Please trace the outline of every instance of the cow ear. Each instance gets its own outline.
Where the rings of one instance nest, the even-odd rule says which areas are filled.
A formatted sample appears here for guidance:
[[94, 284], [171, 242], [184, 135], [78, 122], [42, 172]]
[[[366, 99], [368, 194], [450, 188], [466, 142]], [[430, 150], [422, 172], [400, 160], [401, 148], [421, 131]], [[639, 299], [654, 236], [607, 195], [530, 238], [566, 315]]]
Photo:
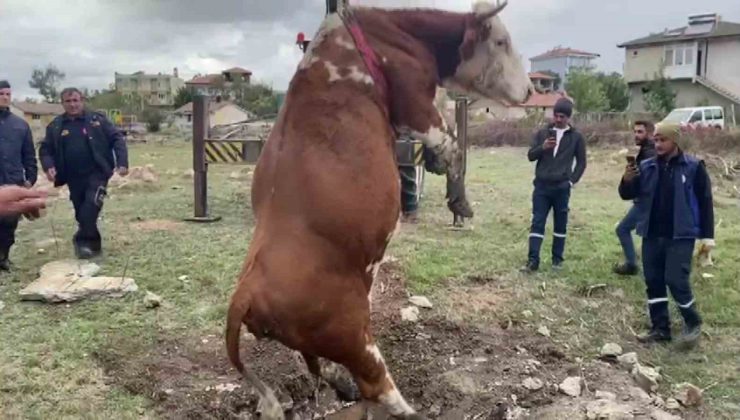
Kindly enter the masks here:
[[466, 23], [466, 28], [463, 37], [462, 43], [459, 48], [460, 56], [462, 61], [469, 60], [473, 56], [476, 45], [478, 41], [478, 32], [476, 22], [472, 19]]

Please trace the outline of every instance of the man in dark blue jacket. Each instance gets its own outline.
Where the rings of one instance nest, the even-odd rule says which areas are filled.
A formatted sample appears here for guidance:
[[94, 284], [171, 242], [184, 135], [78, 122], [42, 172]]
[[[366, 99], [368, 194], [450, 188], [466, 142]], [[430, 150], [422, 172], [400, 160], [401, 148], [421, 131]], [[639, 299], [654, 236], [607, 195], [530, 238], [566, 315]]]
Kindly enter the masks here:
[[533, 199], [533, 214], [529, 237], [528, 261], [523, 270], [527, 272], [538, 271], [540, 262], [540, 249], [544, 238], [546, 219], [551, 208], [554, 214], [554, 226], [552, 250], [552, 266], [556, 269], [562, 268], [567, 231], [569, 204], [572, 187], [579, 182], [586, 169], [586, 148], [584, 136], [569, 124], [573, 109], [573, 103], [565, 98], [560, 98], [554, 108], [554, 120], [552, 124], [536, 133], [528, 153], [528, 160], [537, 162], [535, 173]]
[[[37, 179], [37, 168], [31, 131], [29, 125], [21, 118], [11, 113], [9, 108], [11, 103], [11, 85], [6, 81], [0, 81], [0, 185], [14, 185], [29, 188], [34, 185]], [[0, 218], [0, 270], [7, 272], [10, 268], [9, 255], [11, 247], [15, 242], [15, 233], [19, 219], [19, 215], [9, 215]]]
[[93, 258], [102, 252], [102, 239], [97, 226], [97, 219], [102, 208], [108, 181], [116, 170], [122, 177], [128, 174], [128, 156], [124, 135], [103, 114], [86, 110], [81, 92], [73, 87], [62, 90], [61, 97], [65, 113], [57, 117], [47, 126], [46, 135], [39, 148], [39, 157], [47, 178], [57, 186], [68, 185], [78, 224], [78, 230], [73, 239], [77, 256], [84, 259]]
[[640, 342], [651, 343], [671, 340], [667, 287], [670, 291], [684, 319], [684, 329], [680, 342], [683, 347], [693, 347], [700, 340], [702, 320], [697, 310], [690, 282], [690, 275], [695, 242], [698, 238], [707, 246], [714, 247], [714, 220], [711, 181], [703, 162], [685, 154], [679, 146], [682, 136], [678, 125], [661, 124], [656, 131], [655, 142], [657, 157], [642, 162], [640, 166], [628, 165], [619, 187], [620, 196], [626, 200], [638, 199], [636, 204], [638, 215], [637, 233], [643, 238], [642, 251], [644, 275], [647, 287], [648, 307], [652, 325], [650, 332], [637, 338]]
[[[632, 231], [636, 229], [638, 213], [637, 208], [634, 204], [616, 227], [616, 234], [622, 247], [625, 258], [625, 262], [615, 265], [613, 270], [616, 274], [623, 275], [635, 275], [639, 272], [634, 244], [632, 237]], [[645, 121], [636, 121], [634, 125], [635, 144], [639, 147], [639, 151], [634, 158], [637, 168], [643, 161], [656, 156], [655, 145], [652, 139], [654, 128], [653, 122]]]

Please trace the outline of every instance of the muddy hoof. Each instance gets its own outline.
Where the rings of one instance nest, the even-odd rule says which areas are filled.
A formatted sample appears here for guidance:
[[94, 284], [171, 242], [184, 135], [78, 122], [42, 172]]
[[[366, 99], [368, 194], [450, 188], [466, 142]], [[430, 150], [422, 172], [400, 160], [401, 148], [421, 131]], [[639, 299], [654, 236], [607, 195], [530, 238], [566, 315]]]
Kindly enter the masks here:
[[451, 212], [456, 216], [467, 218], [472, 218], [474, 215], [472, 208], [466, 199], [451, 201], [448, 202], [448, 207]]
[[344, 402], [355, 402], [361, 400], [361, 395], [359, 389], [356, 384], [352, 379], [348, 378], [339, 378], [330, 384], [335, 391], [336, 394], [339, 399]]

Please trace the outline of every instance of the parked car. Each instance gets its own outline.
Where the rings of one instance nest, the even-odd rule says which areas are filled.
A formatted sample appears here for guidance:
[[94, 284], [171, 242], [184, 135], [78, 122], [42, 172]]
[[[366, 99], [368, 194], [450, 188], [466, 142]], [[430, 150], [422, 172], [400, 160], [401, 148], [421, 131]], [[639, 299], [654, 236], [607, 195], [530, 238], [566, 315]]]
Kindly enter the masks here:
[[677, 123], [684, 127], [692, 129], [701, 128], [712, 128], [725, 129], [725, 116], [724, 109], [719, 106], [709, 106], [705, 107], [700, 107], [678, 108], [670, 112], [660, 123]]

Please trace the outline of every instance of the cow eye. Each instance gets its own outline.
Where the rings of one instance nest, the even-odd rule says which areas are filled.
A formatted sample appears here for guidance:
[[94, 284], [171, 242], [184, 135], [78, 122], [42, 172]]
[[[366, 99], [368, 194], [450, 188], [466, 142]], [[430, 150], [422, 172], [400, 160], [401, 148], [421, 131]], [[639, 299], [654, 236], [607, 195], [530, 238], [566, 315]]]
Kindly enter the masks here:
[[500, 40], [496, 41], [496, 46], [500, 47], [504, 47], [506, 45], [506, 41], [504, 40]]

